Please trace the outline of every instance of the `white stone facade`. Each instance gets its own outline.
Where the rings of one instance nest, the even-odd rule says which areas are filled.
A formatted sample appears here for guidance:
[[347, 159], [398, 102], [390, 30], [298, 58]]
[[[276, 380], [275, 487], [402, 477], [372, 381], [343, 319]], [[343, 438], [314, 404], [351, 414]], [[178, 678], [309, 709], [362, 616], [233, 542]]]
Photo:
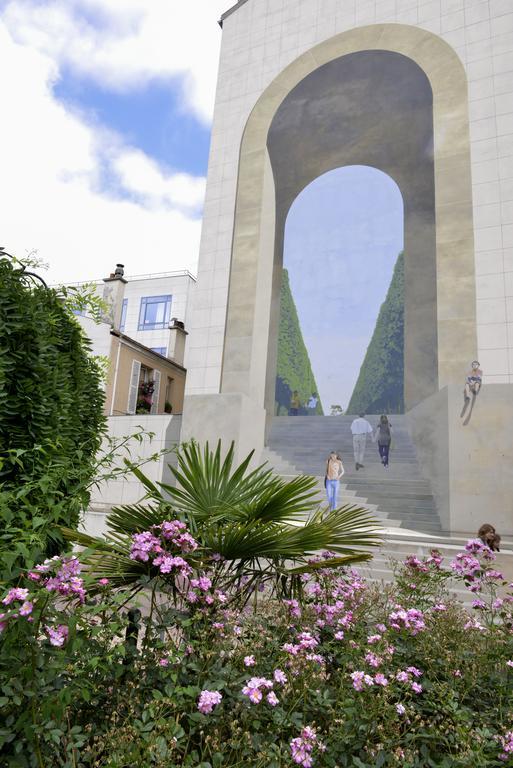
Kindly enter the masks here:
[[[191, 305], [191, 297], [196, 285], [196, 278], [187, 271], [178, 271], [165, 273], [133, 276], [127, 276], [120, 298], [126, 300], [126, 314], [124, 324], [121, 329], [123, 333], [151, 349], [165, 349], [164, 355], [169, 353], [170, 332], [169, 328], [154, 330], [139, 330], [139, 321], [142, 297], [171, 296], [170, 319], [175, 318], [181, 322], [188, 328]], [[93, 342], [93, 353], [98, 354], [107, 354], [99, 341], [102, 330], [94, 331], [92, 324], [87, 317], [80, 319], [85, 330]], [[103, 280], [94, 281], [99, 297], [103, 296], [105, 284]], [[100, 330], [105, 324], [108, 328], [107, 335], [110, 331], [110, 323], [99, 325]]]
[[317, 44], [355, 27], [384, 23], [410, 25], [432, 32], [451, 46], [463, 64], [468, 79], [475, 250], [478, 355], [488, 383], [513, 383], [513, 0], [367, 0], [245, 0], [224, 18], [222, 47], [204, 215], [197, 288], [188, 322], [187, 395], [217, 394], [220, 390], [239, 158], [242, 135], [252, 109], [262, 93], [286, 66]]

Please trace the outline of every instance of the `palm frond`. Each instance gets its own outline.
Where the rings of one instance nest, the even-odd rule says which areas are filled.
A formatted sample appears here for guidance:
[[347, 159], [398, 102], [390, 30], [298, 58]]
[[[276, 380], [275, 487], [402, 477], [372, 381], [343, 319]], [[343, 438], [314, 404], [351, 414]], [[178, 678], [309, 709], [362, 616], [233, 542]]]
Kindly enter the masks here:
[[[64, 531], [65, 537], [87, 548], [86, 561], [88, 568], [117, 584], [134, 582], [149, 571], [147, 565], [130, 560], [131, 537], [165, 521], [178, 517], [186, 523], [201, 546], [194, 556], [199, 567], [208, 561], [214, 552], [224, 557], [227, 569], [239, 572], [250, 564], [253, 571], [296, 572], [290, 568], [300, 568], [299, 573], [307, 572], [318, 566], [304, 561], [323, 550], [335, 552], [340, 565], [368, 560], [371, 555], [361, 550], [380, 545], [380, 523], [364, 508], [347, 505], [329, 512], [318, 504], [315, 478], [300, 476], [287, 481], [262, 467], [249, 471], [252, 453], [234, 470], [234, 448], [232, 444], [223, 460], [220, 441], [213, 452], [207, 443], [202, 451], [195, 442], [183, 445], [178, 455], [178, 468], [171, 468], [178, 486], [154, 485], [137, 467], [133, 471], [146, 488], [148, 502], [115, 507], [107, 517], [108, 533], [104, 539], [97, 539], [75, 531]], [[323, 567], [336, 567], [333, 559], [326, 562]]]

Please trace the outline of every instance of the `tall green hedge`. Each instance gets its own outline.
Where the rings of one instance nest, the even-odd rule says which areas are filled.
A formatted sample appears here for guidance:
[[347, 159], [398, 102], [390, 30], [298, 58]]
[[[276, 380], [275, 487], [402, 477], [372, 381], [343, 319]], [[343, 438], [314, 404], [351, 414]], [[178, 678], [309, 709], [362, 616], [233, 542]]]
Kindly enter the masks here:
[[40, 556], [58, 551], [61, 541], [58, 525], [77, 526], [80, 511], [88, 501], [88, 487], [95, 474], [95, 459], [105, 428], [100, 366], [91, 355], [89, 342], [57, 291], [47, 288], [29, 276], [23, 266], [0, 251], [0, 579], [14, 576], [22, 563], [30, 563]]
[[[281, 415], [287, 415], [289, 407], [291, 395], [294, 390], [298, 391], [303, 405], [313, 392], [318, 392], [308, 353], [303, 338], [295, 304], [290, 287], [288, 271], [283, 269], [281, 292], [280, 320], [279, 325], [277, 374], [276, 382], [275, 399], [276, 414]], [[316, 413], [323, 414], [320, 398]]]
[[347, 411], [350, 415], [361, 412], [372, 413], [404, 413], [404, 253], [399, 253], [387, 295], [380, 309], [374, 332], [367, 350]]

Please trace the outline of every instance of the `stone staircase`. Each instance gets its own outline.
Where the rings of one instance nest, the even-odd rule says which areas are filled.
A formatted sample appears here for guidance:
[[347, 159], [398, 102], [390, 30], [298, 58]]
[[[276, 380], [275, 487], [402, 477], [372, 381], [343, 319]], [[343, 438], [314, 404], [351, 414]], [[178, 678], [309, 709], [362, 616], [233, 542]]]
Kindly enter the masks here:
[[[267, 445], [262, 458], [283, 476], [306, 474], [318, 477], [320, 494], [324, 495], [324, 473], [327, 456], [332, 449], [341, 455], [345, 470], [339, 497], [339, 504], [350, 503], [366, 506], [370, 510], [389, 527], [398, 527], [430, 534], [441, 534], [441, 527], [429, 481], [423, 476], [409, 432], [405, 415], [396, 415], [390, 418], [393, 429], [393, 445], [390, 455], [390, 465], [387, 470], [382, 466], [376, 444], [368, 437], [363, 469], [356, 472], [353, 455], [352, 435], [350, 428], [353, 416], [326, 417], [318, 416], [275, 417], [272, 422]], [[378, 423], [379, 416], [366, 416], [372, 427]]]

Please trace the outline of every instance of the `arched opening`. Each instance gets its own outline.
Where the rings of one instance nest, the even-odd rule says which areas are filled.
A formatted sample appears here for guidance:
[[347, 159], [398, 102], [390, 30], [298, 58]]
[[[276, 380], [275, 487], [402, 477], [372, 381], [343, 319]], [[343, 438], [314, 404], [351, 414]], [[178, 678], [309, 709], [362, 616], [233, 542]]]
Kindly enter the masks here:
[[[355, 52], [331, 61], [315, 70], [290, 91], [274, 115], [267, 137], [267, 146], [274, 180], [275, 216], [275, 235], [274, 258], [275, 269], [281, 274], [286, 220], [293, 201], [314, 179], [338, 167], [352, 165], [371, 166], [384, 172], [397, 183], [404, 201], [405, 260], [404, 279], [404, 308], [407, 331], [404, 342], [404, 398], [408, 409], [438, 390], [436, 229], [434, 179], [433, 134], [433, 98], [431, 86], [424, 72], [413, 60], [399, 53], [378, 50]], [[277, 365], [277, 339], [279, 332], [279, 318], [275, 314], [270, 326], [266, 408], [268, 414], [274, 411], [274, 396], [271, 402]]]
[[404, 216], [402, 196], [396, 183], [386, 174], [368, 166], [346, 166], [323, 174], [304, 188], [291, 205], [286, 221], [285, 228], [275, 399], [275, 415], [288, 415], [293, 392], [298, 391], [302, 414], [354, 413], [360, 411], [398, 413], [404, 410], [404, 290], [404, 262], [402, 253], [404, 240]]
[[[405, 209], [405, 237], [406, 325], [419, 331], [405, 339], [406, 370], [405, 405], [407, 410], [447, 384], [457, 384], [476, 349], [475, 284], [467, 81], [465, 71], [454, 49], [438, 36], [418, 27], [395, 24], [379, 24], [347, 30], [305, 51], [264, 88], [247, 117], [240, 145], [235, 187], [230, 176], [221, 187], [233, 190], [233, 222], [226, 217], [230, 243], [217, 251], [217, 208], [212, 205], [205, 217], [202, 244], [203, 269], [222, 271], [226, 303], [220, 289], [204, 290], [198, 300], [198, 309], [196, 344], [207, 344], [190, 364], [189, 393], [184, 416], [184, 437], [235, 440], [240, 455], [255, 447], [257, 456], [265, 442], [266, 425], [274, 410], [278, 320], [285, 218], [292, 201], [316, 177], [339, 166], [368, 164], [390, 175], [400, 187]], [[387, 56], [402, 66], [403, 79], [386, 78], [388, 68], [375, 65], [381, 55], [383, 65]], [[206, 340], [199, 325], [210, 317], [215, 327]], [[310, 103], [308, 85], [317, 82], [318, 99]], [[363, 61], [358, 78], [350, 80], [349, 69]], [[418, 89], [405, 89], [408, 77], [417, 81]], [[331, 88], [326, 89], [325, 71], [331, 76]]]

